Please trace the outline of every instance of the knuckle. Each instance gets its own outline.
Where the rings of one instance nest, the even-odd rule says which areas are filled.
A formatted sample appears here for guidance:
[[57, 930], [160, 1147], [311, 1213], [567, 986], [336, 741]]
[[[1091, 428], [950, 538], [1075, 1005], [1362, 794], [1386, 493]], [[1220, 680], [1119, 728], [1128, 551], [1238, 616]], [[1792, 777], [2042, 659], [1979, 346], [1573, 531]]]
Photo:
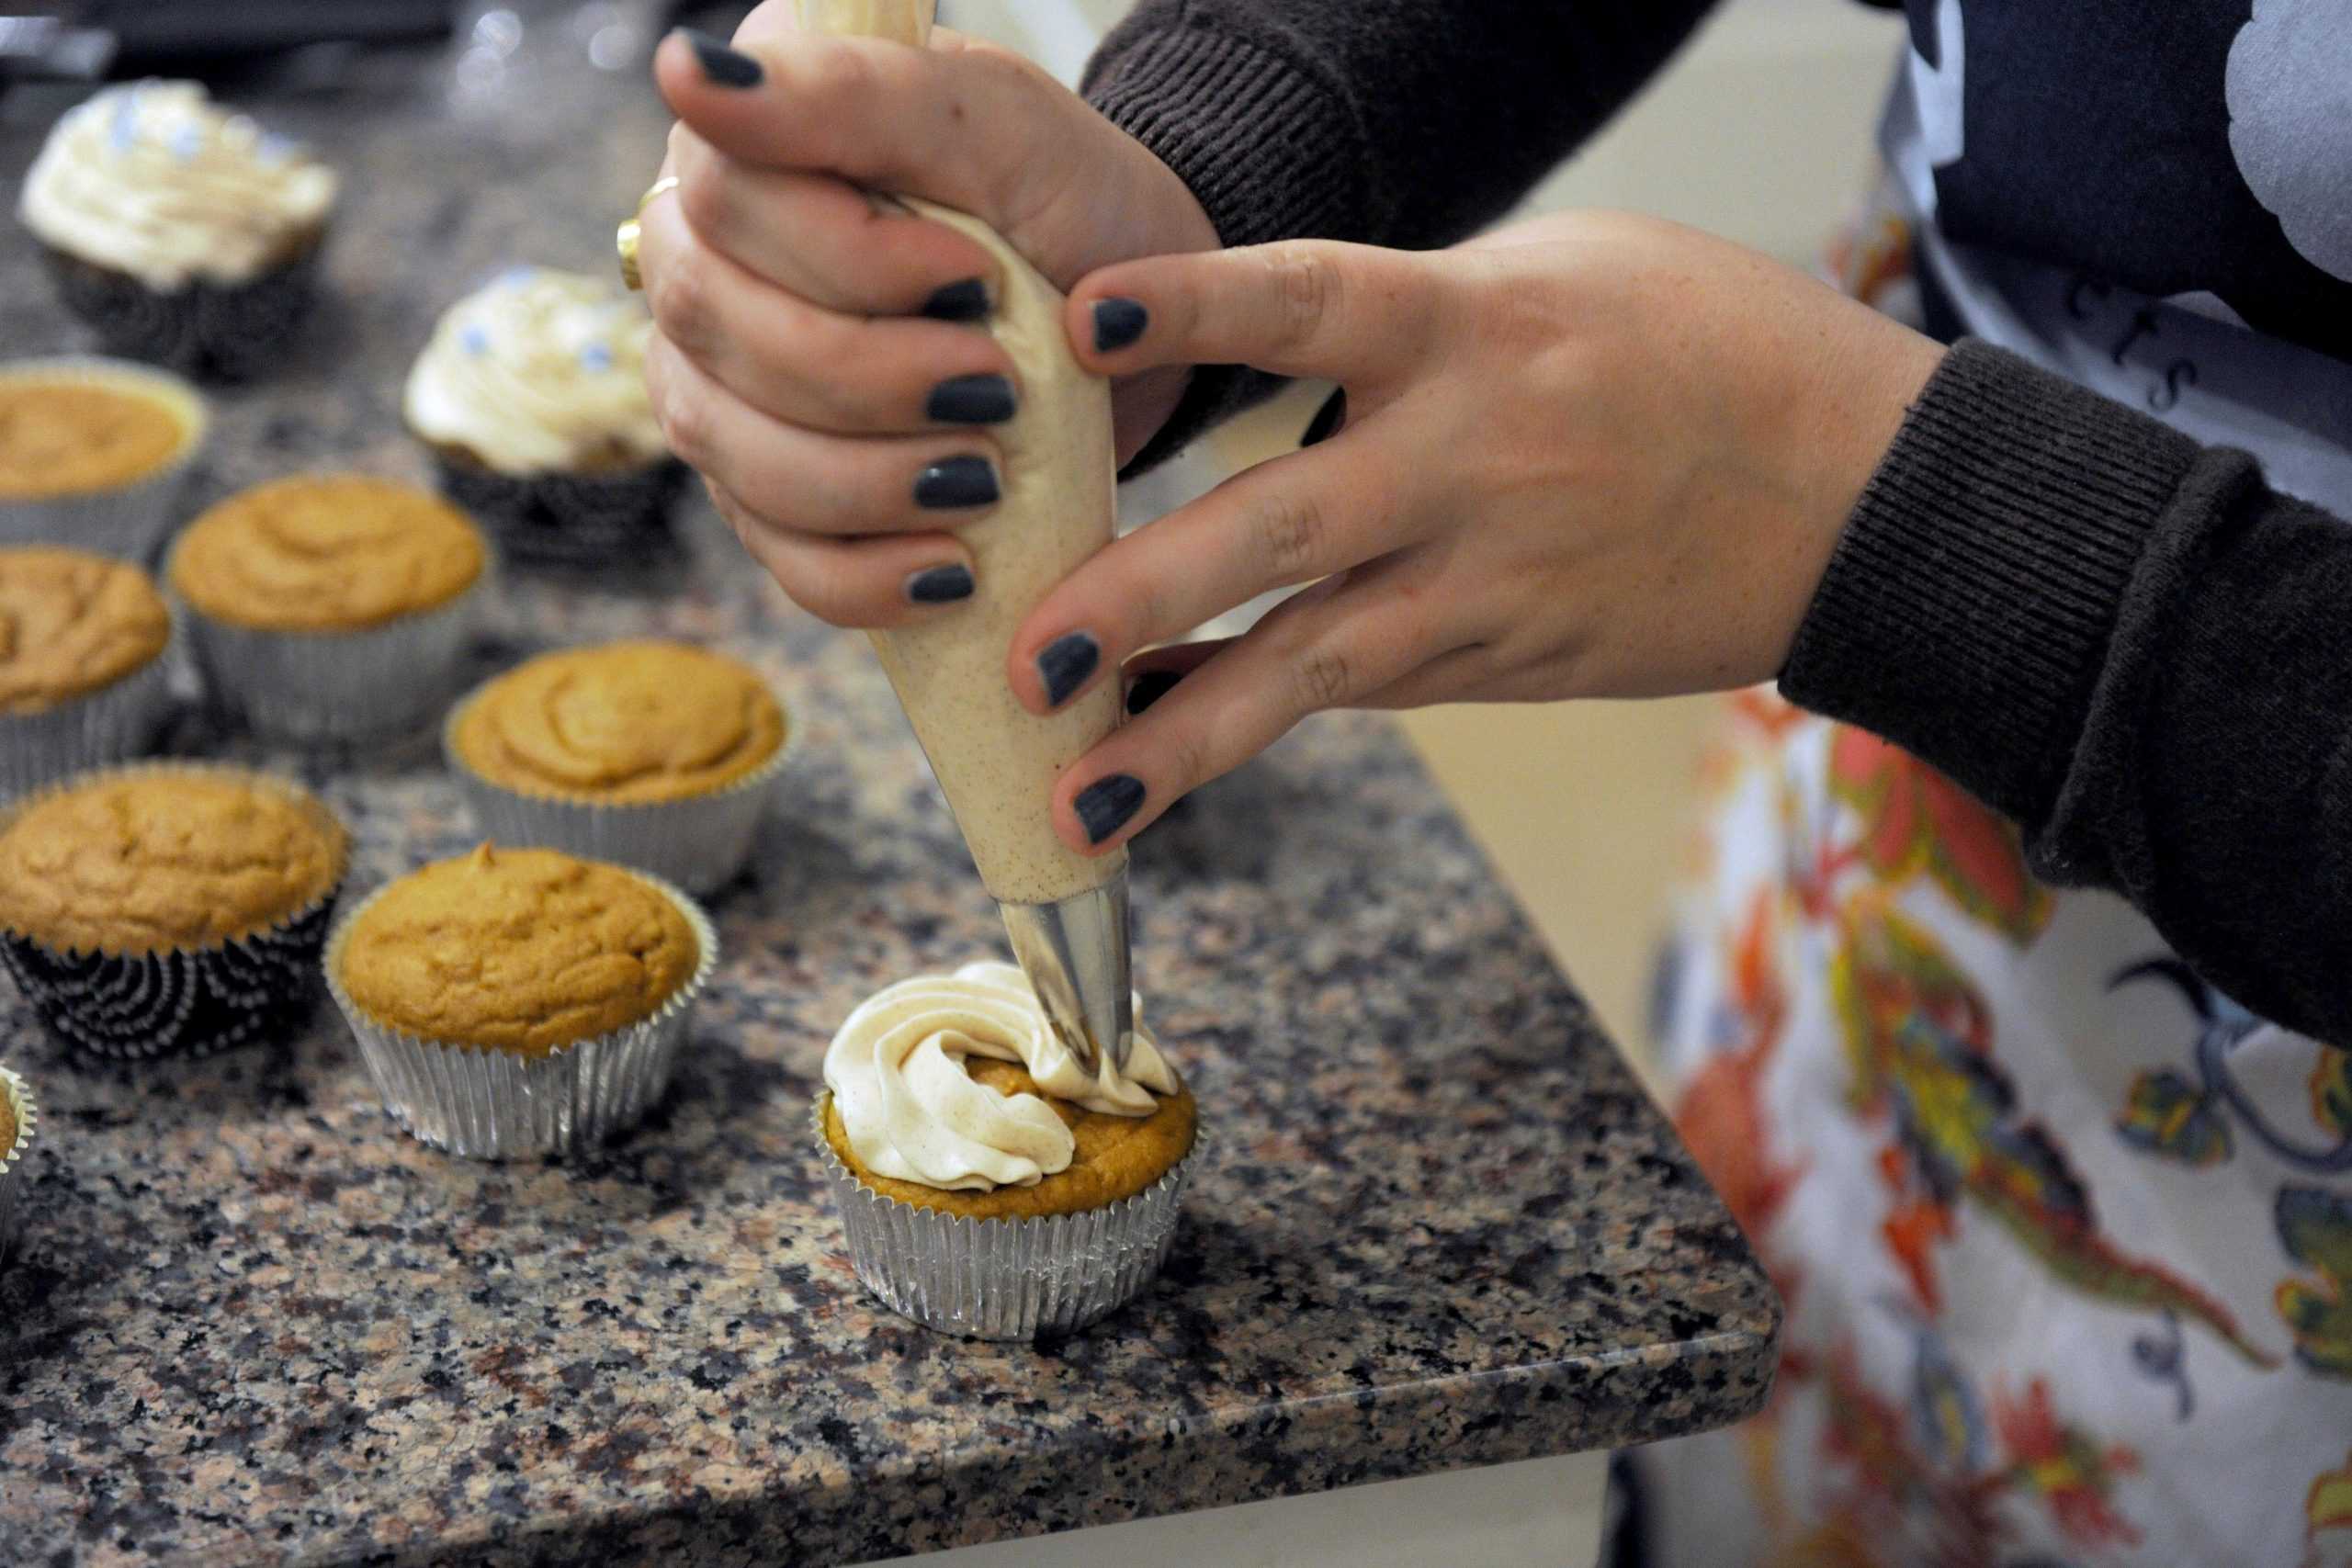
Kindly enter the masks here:
[[1339, 705], [1351, 695], [1352, 671], [1349, 660], [1338, 650], [1328, 648], [1309, 649], [1297, 662], [1295, 679], [1298, 709], [1309, 713]]
[[686, 383], [685, 378], [673, 375], [663, 375], [654, 386], [656, 419], [673, 453], [691, 467], [704, 469], [709, 448], [709, 413], [707, 404]]
[[1215, 776], [1207, 739], [1204, 733], [1196, 728], [1186, 727], [1167, 739], [1164, 754], [1175, 794], [1182, 794], [1208, 782]]
[[1319, 498], [1301, 490], [1270, 494], [1256, 502], [1250, 513], [1250, 529], [1261, 559], [1269, 573], [1286, 582], [1317, 574], [1319, 564], [1325, 559], [1329, 521]]
[[716, 311], [707, 264], [690, 244], [666, 258], [650, 280], [647, 301], [664, 336], [684, 354], [698, 358], [707, 354], [716, 342]]
[[1279, 330], [1289, 345], [1297, 346], [1315, 340], [1340, 310], [1345, 285], [1342, 270], [1329, 254], [1320, 249], [1284, 246], [1272, 254], [1275, 290], [1281, 313]]
[[727, 234], [734, 209], [724, 168], [712, 160], [700, 160], [683, 175], [675, 194], [682, 216], [694, 232], [716, 242]]

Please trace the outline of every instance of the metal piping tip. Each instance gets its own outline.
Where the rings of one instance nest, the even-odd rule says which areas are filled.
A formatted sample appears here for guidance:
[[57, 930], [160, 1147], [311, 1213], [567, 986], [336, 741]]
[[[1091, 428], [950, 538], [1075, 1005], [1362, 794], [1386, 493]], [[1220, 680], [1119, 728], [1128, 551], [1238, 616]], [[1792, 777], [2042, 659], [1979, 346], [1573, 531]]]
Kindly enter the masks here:
[[1102, 1061], [1124, 1073], [1130, 1052], [1134, 1030], [1127, 872], [1124, 867], [1103, 886], [1049, 904], [1001, 904], [1001, 908], [1016, 960], [1035, 990], [1052, 1029], [1091, 1077], [1101, 1077]]

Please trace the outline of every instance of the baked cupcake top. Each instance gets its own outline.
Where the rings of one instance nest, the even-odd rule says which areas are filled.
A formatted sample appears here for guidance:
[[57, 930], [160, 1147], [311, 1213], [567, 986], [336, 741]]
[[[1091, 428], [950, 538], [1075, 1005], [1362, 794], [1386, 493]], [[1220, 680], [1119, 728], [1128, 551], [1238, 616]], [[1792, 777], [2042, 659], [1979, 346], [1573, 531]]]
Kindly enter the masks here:
[[743, 778], [774, 756], [784, 742], [786, 720], [778, 701], [753, 670], [722, 655], [677, 642], [644, 640], [557, 651], [537, 658], [487, 683], [459, 712], [451, 739], [461, 763], [491, 783], [520, 793], [590, 798], [615, 805], [666, 802], [709, 793]]
[[105, 88], [59, 119], [24, 181], [18, 216], [42, 243], [94, 265], [131, 276], [157, 292], [171, 293], [198, 281], [228, 286], [249, 281], [298, 256], [321, 232], [336, 194], [336, 176], [293, 144], [212, 105], [198, 83], [150, 81]]
[[155, 474], [188, 452], [204, 428], [200, 403], [191, 389], [161, 375], [90, 361], [31, 361], [0, 367], [0, 501], [38, 501], [127, 488]]
[[1071, 1212], [1131, 1195], [1156, 1179], [1191, 1146], [1191, 1098], [1140, 1024], [1124, 1074], [1106, 1059], [1091, 1077], [1054, 1034], [1026, 977], [1011, 964], [976, 962], [949, 976], [921, 976], [885, 988], [854, 1011], [829, 1045], [823, 1070], [840, 1131], [837, 1151], [862, 1179], [899, 1183], [925, 1196], [882, 1189], [890, 1195], [963, 1213], [981, 1211], [933, 1201], [942, 1194], [1054, 1186], [1054, 1193], [981, 1206], [991, 1213]]
[[209, 948], [258, 932], [298, 914], [327, 894], [344, 874], [348, 841], [343, 827], [320, 801], [288, 781], [236, 769], [155, 764], [96, 773], [27, 801], [0, 822], [0, 927], [53, 950], [125, 955]]
[[699, 938], [676, 901], [651, 882], [618, 867], [542, 849], [495, 849], [485, 843], [469, 854], [429, 865], [391, 884], [360, 909], [331, 955], [338, 983], [359, 1010], [388, 1027], [428, 1041], [540, 1056], [651, 1018], [689, 984], [702, 961]]
[[403, 394], [403, 415], [412, 433], [460, 458], [505, 475], [607, 473], [643, 468], [667, 459], [668, 452], [645, 387], [642, 364], [652, 324], [641, 303], [607, 279], [541, 267], [517, 266], [448, 308], [411, 372]]
[[165, 604], [144, 571], [126, 562], [62, 547], [0, 547], [0, 714], [34, 713], [110, 685], [151, 663], [165, 648], [171, 628]]
[[455, 599], [481, 578], [488, 554], [481, 534], [464, 515], [429, 493], [399, 483], [360, 475], [321, 475], [283, 479], [230, 496], [197, 518], [180, 537], [168, 564], [169, 585], [198, 609], [217, 620], [263, 630], [330, 632], [363, 629], [440, 607]]

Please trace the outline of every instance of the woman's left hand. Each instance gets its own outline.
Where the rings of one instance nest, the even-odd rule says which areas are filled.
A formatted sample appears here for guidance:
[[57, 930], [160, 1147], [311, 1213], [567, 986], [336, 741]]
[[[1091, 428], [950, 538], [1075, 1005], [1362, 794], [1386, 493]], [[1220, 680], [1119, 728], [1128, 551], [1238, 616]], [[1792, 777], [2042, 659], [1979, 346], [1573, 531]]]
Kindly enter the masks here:
[[[1530, 222], [1448, 252], [1415, 254], [1310, 242], [1118, 264], [1082, 279], [1069, 300], [1069, 334], [1091, 368], [1121, 377], [1155, 366], [1234, 363], [1342, 385], [1345, 425], [1321, 444], [1252, 469], [1096, 555], [1045, 599], [1014, 640], [1008, 673], [1023, 703], [1040, 714], [1100, 680], [1189, 671], [1166, 696], [1064, 773], [1052, 802], [1058, 832], [1075, 848], [1107, 852], [1186, 793], [1250, 759], [1309, 713], [1327, 708], [1661, 694], [1746, 685], [1777, 674], [1850, 511], [1941, 354], [1938, 345], [1761, 254], [1668, 222], [1614, 214], [1576, 213]], [[1155, 648], [1266, 591], [1313, 582], [1231, 643]], [[1095, 643], [1092, 679], [1049, 696], [1046, 674], [1090, 664], [1075, 637]]]

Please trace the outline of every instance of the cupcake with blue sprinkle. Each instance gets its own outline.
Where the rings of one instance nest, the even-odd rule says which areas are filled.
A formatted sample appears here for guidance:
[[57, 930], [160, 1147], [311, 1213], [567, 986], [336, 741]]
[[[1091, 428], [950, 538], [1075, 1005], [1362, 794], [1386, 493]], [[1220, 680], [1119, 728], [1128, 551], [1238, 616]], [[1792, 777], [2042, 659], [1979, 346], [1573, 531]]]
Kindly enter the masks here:
[[64, 114], [24, 179], [18, 217], [40, 243], [63, 301], [92, 325], [107, 351], [191, 373], [243, 378], [264, 370], [294, 342], [316, 296], [320, 259], [338, 186], [337, 175], [296, 144], [213, 103], [196, 83], [150, 81], [107, 88]]
[[640, 302], [601, 277], [528, 265], [510, 268], [447, 309], [408, 375], [402, 411], [410, 433], [432, 449], [444, 491], [492, 531], [510, 560], [590, 568], [639, 565], [671, 549], [667, 516], [684, 471], [666, 448], [642, 376], [651, 323]]

